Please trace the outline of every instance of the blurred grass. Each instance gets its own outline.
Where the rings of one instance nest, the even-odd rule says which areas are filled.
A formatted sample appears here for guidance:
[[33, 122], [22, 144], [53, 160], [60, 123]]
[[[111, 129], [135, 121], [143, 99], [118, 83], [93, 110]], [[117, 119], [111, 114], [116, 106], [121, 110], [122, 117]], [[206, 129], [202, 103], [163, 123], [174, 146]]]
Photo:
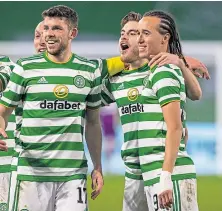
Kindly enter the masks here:
[[[101, 195], [94, 201], [90, 199], [89, 201], [89, 211], [122, 211], [122, 203], [124, 183], [124, 176], [105, 176], [105, 184]], [[222, 177], [212, 176], [207, 176], [205, 177], [198, 177], [198, 195], [199, 211], [222, 211]], [[91, 180], [89, 178], [88, 183], [88, 193], [91, 193], [91, 189], [90, 184]], [[90, 198], [90, 194], [89, 197]]]

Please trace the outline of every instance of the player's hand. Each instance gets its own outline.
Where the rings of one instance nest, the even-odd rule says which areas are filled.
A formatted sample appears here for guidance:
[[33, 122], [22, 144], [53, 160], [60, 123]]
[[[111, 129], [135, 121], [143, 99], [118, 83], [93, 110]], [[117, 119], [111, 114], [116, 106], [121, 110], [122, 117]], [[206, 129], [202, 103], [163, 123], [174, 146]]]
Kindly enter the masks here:
[[169, 210], [172, 206], [173, 202], [173, 192], [172, 190], [168, 190], [166, 191], [165, 191], [160, 194], [159, 194], [158, 198], [159, 204], [161, 209], [165, 209]]
[[166, 171], [162, 171], [161, 173], [159, 186], [158, 197], [159, 204], [161, 209], [170, 209], [173, 203], [173, 184], [171, 178], [171, 173]]
[[210, 75], [206, 66], [200, 61], [192, 57], [190, 57], [186, 56], [185, 58], [189, 66], [189, 68], [193, 73], [196, 77], [203, 78], [208, 79], [206, 80], [210, 79]]
[[151, 55], [150, 57], [152, 58], [148, 64], [151, 68], [156, 65], [159, 67], [167, 64], [173, 64], [179, 67], [181, 66], [181, 59], [176, 55], [164, 52], [162, 52], [156, 55]]
[[92, 184], [92, 190], [93, 190], [91, 194], [91, 197], [93, 200], [101, 193], [103, 185], [104, 185], [103, 177], [102, 172], [103, 171], [99, 170], [94, 169], [91, 174]]
[[[5, 141], [1, 140], [0, 141], [0, 150], [5, 151], [9, 150], [8, 149]], [[1, 127], [0, 129], [0, 135], [4, 137], [4, 138], [8, 138], [7, 133], [6, 135], [5, 129], [4, 131]]]

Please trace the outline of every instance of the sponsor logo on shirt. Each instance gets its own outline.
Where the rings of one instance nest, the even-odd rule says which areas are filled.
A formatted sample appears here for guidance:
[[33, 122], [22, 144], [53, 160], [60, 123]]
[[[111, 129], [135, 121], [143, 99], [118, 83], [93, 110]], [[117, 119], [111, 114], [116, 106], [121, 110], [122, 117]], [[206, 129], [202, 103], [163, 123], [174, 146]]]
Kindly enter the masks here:
[[138, 103], [136, 104], [130, 104], [122, 107], [121, 109], [121, 113], [124, 114], [128, 114], [137, 113], [137, 112], [139, 113], [144, 112], [144, 105], [142, 105]]
[[128, 90], [130, 91], [127, 92], [128, 99], [131, 101], [134, 101], [138, 99], [139, 94], [139, 90], [136, 88], [132, 88]]
[[44, 100], [44, 101], [40, 103], [40, 108], [43, 109], [57, 110], [80, 110], [80, 102], [76, 103], [77, 102], [60, 101], [59, 100], [51, 101]]
[[67, 97], [67, 96], [69, 92], [69, 90], [67, 86], [63, 85], [57, 85], [54, 89], [53, 91], [55, 96], [58, 98], [63, 98]]

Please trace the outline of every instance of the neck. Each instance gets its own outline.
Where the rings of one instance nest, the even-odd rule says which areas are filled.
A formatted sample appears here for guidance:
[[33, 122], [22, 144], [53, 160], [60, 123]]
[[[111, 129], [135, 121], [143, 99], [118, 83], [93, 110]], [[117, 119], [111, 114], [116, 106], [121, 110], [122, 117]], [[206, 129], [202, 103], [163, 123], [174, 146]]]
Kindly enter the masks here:
[[48, 52], [48, 57], [51, 61], [60, 63], [64, 63], [68, 62], [71, 57], [72, 54], [71, 49], [71, 45], [69, 45], [67, 49], [63, 51], [58, 55], [53, 55], [49, 53]]
[[146, 62], [147, 64], [147, 59], [139, 59], [129, 64], [129, 70], [137, 69], [144, 65]]

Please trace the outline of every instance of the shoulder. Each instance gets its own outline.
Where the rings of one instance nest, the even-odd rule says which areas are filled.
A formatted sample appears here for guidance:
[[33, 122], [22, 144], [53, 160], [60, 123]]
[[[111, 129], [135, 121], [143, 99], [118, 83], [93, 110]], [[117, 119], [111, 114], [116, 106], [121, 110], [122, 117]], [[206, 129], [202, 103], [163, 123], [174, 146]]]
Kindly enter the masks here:
[[100, 64], [99, 61], [95, 60], [90, 60], [84, 57], [77, 55], [76, 54], [74, 60], [73, 58], [73, 63], [77, 65], [83, 66], [83, 68], [87, 71], [94, 73], [97, 68], [98, 68]]
[[21, 58], [17, 61], [17, 64], [25, 68], [31, 65], [39, 63], [46, 62], [45, 58], [44, 58], [43, 54], [37, 54], [39, 55], [34, 55], [29, 57]]
[[152, 67], [151, 71], [150, 80], [159, 79], [159, 80], [165, 78], [170, 78], [181, 79], [183, 76], [181, 70], [178, 66], [172, 64], [168, 64], [160, 67], [155, 66], [153, 69]]
[[5, 63], [12, 62], [10, 58], [9, 57], [4, 55], [0, 55], [0, 63]]

